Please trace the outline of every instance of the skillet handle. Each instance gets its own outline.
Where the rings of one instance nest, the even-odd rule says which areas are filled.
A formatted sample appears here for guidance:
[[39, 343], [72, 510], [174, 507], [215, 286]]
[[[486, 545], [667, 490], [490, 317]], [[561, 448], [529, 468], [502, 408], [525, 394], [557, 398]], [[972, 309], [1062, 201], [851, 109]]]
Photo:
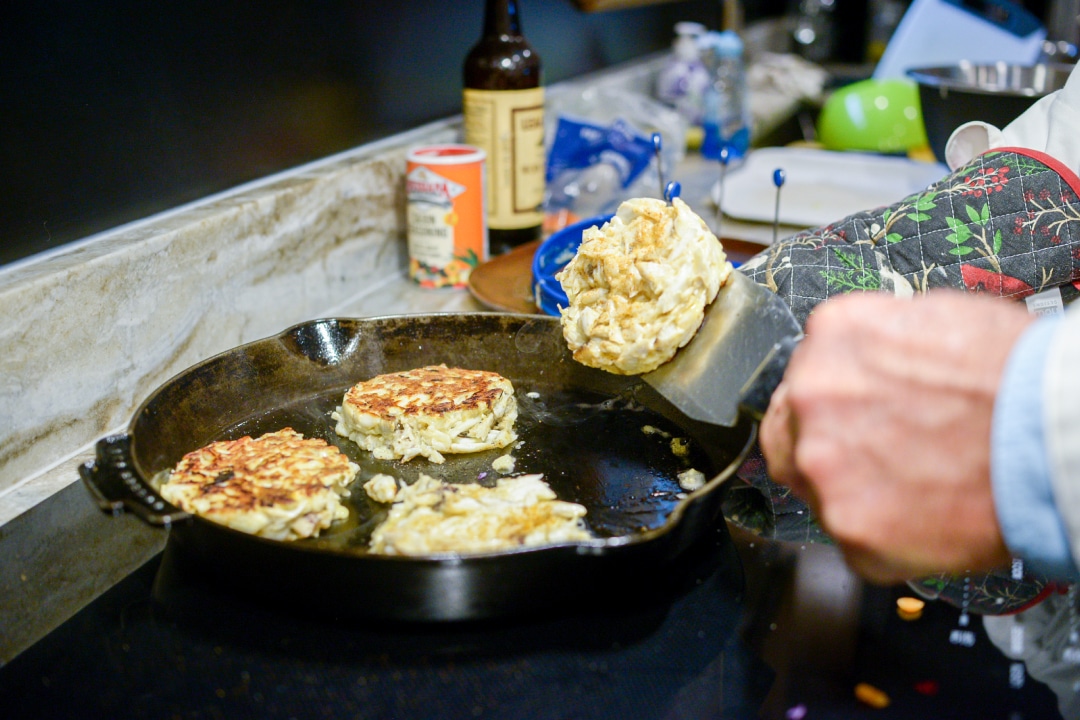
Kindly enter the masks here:
[[125, 433], [104, 437], [96, 445], [96, 460], [80, 465], [79, 470], [81, 478], [99, 507], [104, 511], [116, 515], [128, 510], [150, 525], [166, 527], [191, 518], [190, 513], [177, 509], [162, 498], [146, 483], [134, 467], [130, 449], [131, 437]]
[[767, 409], [772, 396], [781, 381], [793, 351], [803, 336], [799, 335], [786, 337], [776, 343], [741, 390], [739, 406], [757, 421], [762, 419]]

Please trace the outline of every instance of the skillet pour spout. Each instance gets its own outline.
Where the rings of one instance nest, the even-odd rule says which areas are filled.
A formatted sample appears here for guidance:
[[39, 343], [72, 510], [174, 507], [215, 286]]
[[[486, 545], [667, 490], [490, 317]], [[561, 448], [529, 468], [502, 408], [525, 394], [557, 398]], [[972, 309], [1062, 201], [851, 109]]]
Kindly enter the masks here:
[[[466, 620], [549, 612], [578, 603], [595, 604], [667, 575], [692, 547], [725, 531], [720, 511], [727, 482], [752, 446], [755, 430], [751, 418], [725, 428], [689, 418], [638, 378], [613, 375], [576, 363], [566, 347], [556, 317], [487, 313], [438, 314], [314, 320], [220, 354], [189, 368], [162, 385], [137, 409], [125, 433], [99, 440], [95, 459], [79, 471], [98, 507], [112, 514], [128, 510], [150, 524], [168, 529], [167, 549], [196, 572], [230, 584], [251, 597], [269, 594], [325, 605], [327, 597], [357, 616], [411, 621]], [[350, 517], [313, 539], [285, 543], [249, 535], [176, 509], [158, 496], [155, 482], [187, 453], [211, 442], [276, 431], [287, 426], [337, 446], [362, 468], [347, 499]], [[422, 472], [454, 482], [494, 483], [493, 459], [508, 452], [515, 456], [514, 474], [541, 473], [560, 499], [583, 504], [593, 540], [472, 555], [388, 556], [369, 553], [367, 540], [388, 509], [368, 498], [360, 487], [367, 478], [381, 471], [412, 483]], [[503, 449], [449, 457], [437, 466], [420, 457], [407, 463], [378, 460], [335, 432], [330, 416], [349, 387], [374, 375], [437, 364], [497, 372], [511, 380], [519, 400], [518, 443]], [[677, 472], [692, 466], [710, 479], [699, 489], [687, 493], [678, 484]], [[690, 453], [673, 451], [674, 439]]]

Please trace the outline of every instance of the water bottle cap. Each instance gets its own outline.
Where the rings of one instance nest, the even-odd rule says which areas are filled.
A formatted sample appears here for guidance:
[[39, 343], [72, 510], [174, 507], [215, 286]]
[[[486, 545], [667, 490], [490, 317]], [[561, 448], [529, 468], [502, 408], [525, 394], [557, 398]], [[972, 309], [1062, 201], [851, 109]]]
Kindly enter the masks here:
[[722, 32], [717, 32], [713, 31], [705, 34], [699, 40], [705, 48], [710, 49], [718, 57], [734, 57], [741, 56], [744, 48], [742, 39], [738, 34], [731, 30], [727, 30]]

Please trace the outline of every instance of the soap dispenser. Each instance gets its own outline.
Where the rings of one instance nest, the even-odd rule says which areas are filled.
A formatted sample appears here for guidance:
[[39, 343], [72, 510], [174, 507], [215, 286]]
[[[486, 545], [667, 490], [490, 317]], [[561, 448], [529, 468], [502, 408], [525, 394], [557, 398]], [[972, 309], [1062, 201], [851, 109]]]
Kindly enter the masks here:
[[701, 125], [704, 93], [710, 81], [709, 73], [701, 59], [698, 39], [706, 33], [706, 27], [698, 22], [676, 22], [674, 29], [676, 34], [671, 55], [657, 76], [656, 93], [658, 99], [670, 105], [692, 125]]

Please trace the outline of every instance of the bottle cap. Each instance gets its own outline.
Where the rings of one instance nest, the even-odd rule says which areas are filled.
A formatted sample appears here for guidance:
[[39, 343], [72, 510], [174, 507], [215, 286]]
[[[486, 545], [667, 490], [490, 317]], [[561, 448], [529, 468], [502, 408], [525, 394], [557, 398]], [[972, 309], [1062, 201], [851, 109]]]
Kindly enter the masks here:
[[743, 42], [740, 36], [732, 30], [727, 30], [722, 32], [711, 31], [699, 38], [699, 42], [702, 47], [711, 50], [716, 57], [734, 57], [741, 56], [743, 52]]
[[695, 22], [684, 21], [675, 24], [674, 28], [677, 36], [673, 44], [675, 53], [681, 60], [688, 61], [698, 60], [700, 56], [700, 50], [697, 39], [706, 32], [705, 26]]

